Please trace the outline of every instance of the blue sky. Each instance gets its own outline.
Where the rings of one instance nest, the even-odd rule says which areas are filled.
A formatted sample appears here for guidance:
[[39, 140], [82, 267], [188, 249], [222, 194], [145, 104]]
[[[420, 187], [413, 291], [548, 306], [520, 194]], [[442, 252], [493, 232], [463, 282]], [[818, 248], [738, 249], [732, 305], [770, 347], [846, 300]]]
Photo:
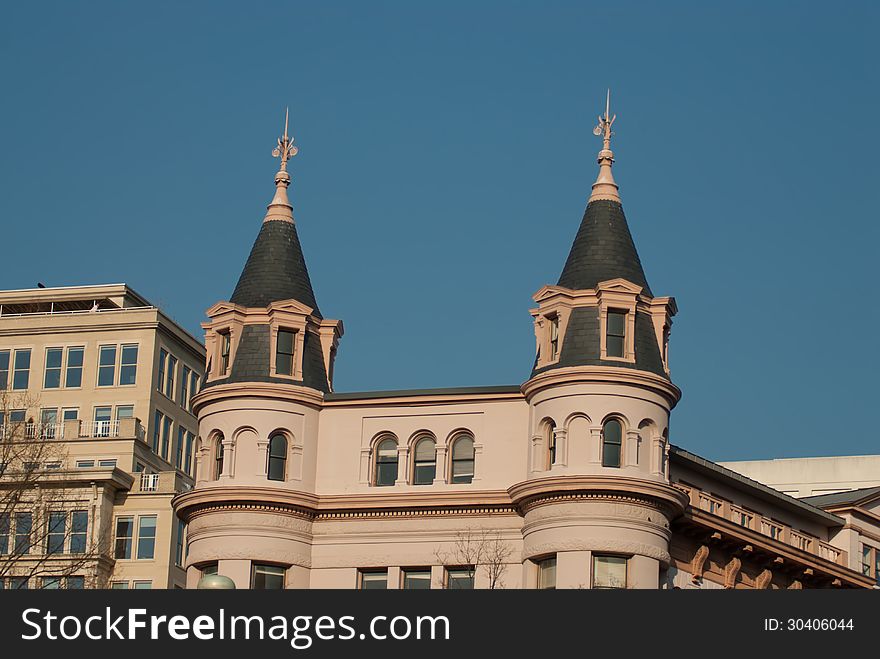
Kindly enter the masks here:
[[44, 3], [10, 4], [0, 27], [0, 65], [5, 93], [0, 108], [0, 214], [4, 233], [0, 288], [127, 282], [195, 334], [210, 304], [230, 296], [270, 199], [277, 163], [270, 155], [287, 104], [300, 153], [292, 162], [291, 198], [314, 287], [324, 316], [343, 319], [346, 328], [336, 369], [338, 391], [521, 383], [529, 375], [534, 349], [530, 295], [559, 276], [596, 174], [594, 124], [610, 85], [616, 120], [615, 174], [645, 270], [655, 294], [676, 296], [679, 306], [670, 349], [673, 379], [685, 392], [671, 423], [672, 441], [714, 460], [880, 452], [879, 433], [866, 414], [876, 407], [878, 190], [878, 7], [871, 2], [643, 3], [503, 2]]

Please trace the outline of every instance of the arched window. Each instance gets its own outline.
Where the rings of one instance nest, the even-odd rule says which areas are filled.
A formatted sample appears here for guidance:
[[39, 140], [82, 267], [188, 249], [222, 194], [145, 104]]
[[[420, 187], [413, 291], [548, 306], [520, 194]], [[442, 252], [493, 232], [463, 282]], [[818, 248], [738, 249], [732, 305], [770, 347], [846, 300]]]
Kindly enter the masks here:
[[268, 449], [268, 455], [267, 474], [268, 480], [281, 481], [285, 481], [286, 469], [287, 449], [288, 445], [287, 438], [281, 433], [275, 433], [270, 439]]
[[413, 484], [418, 485], [432, 484], [436, 474], [436, 444], [433, 438], [429, 437], [422, 437], [416, 441], [414, 453]]
[[622, 440], [622, 424], [616, 419], [610, 419], [604, 423], [602, 434], [602, 465], [606, 467], [621, 467]]
[[555, 430], [555, 424], [552, 420], [548, 420], [545, 424], [545, 444], [547, 448], [547, 469], [550, 469], [556, 462], [557, 454], [557, 450]]
[[391, 438], [387, 438], [380, 441], [376, 447], [375, 470], [374, 482], [376, 486], [393, 486], [397, 478], [398, 470], [398, 462], [397, 443], [395, 439]]
[[215, 442], [214, 458], [215, 460], [214, 476], [215, 480], [219, 479], [223, 472], [224, 464], [224, 445], [223, 443], [224, 439], [222, 433], [216, 437]]
[[474, 439], [467, 435], [462, 435], [455, 439], [452, 445], [451, 460], [451, 483], [471, 483], [474, 475], [475, 456], [474, 449]]

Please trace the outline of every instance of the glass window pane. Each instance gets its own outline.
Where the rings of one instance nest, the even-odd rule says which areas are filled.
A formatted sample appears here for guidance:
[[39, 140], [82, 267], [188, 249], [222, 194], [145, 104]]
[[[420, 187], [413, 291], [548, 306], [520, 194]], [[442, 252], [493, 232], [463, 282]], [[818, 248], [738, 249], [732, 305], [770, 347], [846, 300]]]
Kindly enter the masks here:
[[431, 585], [431, 573], [429, 569], [408, 570], [404, 570], [403, 589], [430, 589]]
[[557, 560], [555, 556], [538, 562], [538, 589], [556, 589], [556, 570]]
[[42, 577], [42, 589], [61, 589], [61, 577]]
[[116, 529], [115, 559], [132, 559], [132, 550], [134, 526], [134, 517], [122, 517], [117, 519]]
[[626, 588], [626, 573], [627, 561], [626, 557], [594, 555], [593, 572], [593, 588]]
[[101, 346], [99, 352], [98, 386], [110, 386], [114, 385], [115, 373], [116, 346]]
[[624, 338], [622, 337], [608, 336], [606, 344], [606, 355], [614, 357], [624, 357]]
[[447, 589], [474, 589], [474, 568], [466, 567], [464, 568], [453, 568], [447, 569]]
[[70, 554], [76, 554], [85, 553], [86, 548], [88, 525], [88, 513], [85, 511], [74, 511], [71, 516]]
[[252, 589], [261, 590], [280, 589], [284, 589], [285, 572], [285, 568], [278, 566], [259, 564], [254, 564], [252, 576]]
[[14, 369], [12, 386], [13, 390], [24, 390], [28, 388], [29, 384], [29, 378], [30, 358], [31, 352], [29, 348], [25, 350], [16, 350], [14, 357]]
[[156, 528], [156, 516], [141, 516], [138, 520], [139, 525], [138, 530], [137, 559], [154, 559]]
[[30, 553], [31, 545], [32, 517], [32, 513], [18, 513], [14, 515], [15, 523], [15, 534], [14, 553], [19, 554], [26, 554]]
[[121, 353], [120, 380], [119, 385], [134, 385], [136, 382], [136, 376], [138, 352], [138, 345], [123, 345]]
[[67, 590], [73, 590], [84, 589], [84, 576], [68, 576], [67, 579]]
[[418, 441], [416, 445], [415, 454], [415, 460], [420, 461], [433, 460], [435, 455], [435, 443], [432, 439], [426, 438]]
[[61, 372], [63, 349], [59, 348], [49, 348], [46, 352], [46, 361], [44, 377], [44, 388], [59, 388], [61, 385]]
[[286, 330], [279, 330], [277, 340], [278, 351], [288, 354], [293, 354], [293, 344], [294, 333]]
[[116, 411], [116, 420], [122, 419], [131, 418], [133, 417], [133, 406], [117, 406]]
[[9, 378], [10, 358], [10, 350], [2, 350], [0, 353], [0, 390], [5, 390], [7, 387]]
[[609, 335], [620, 336], [624, 336], [625, 332], [625, 322], [626, 314], [618, 312], [609, 312], [607, 316], [607, 330]]
[[387, 570], [377, 571], [360, 571], [360, 589], [366, 590], [370, 590], [374, 589], [383, 590], [387, 589]]
[[82, 381], [82, 371], [84, 356], [84, 348], [77, 347], [75, 348], [68, 348], [67, 357], [67, 366], [65, 378], [65, 387], [72, 388], [76, 388], [81, 387]]
[[63, 553], [66, 528], [67, 513], [63, 512], [51, 512], [49, 518], [48, 524], [47, 545], [47, 554]]
[[134, 581], [133, 584], [133, 589], [152, 589], [152, 585], [151, 581]]

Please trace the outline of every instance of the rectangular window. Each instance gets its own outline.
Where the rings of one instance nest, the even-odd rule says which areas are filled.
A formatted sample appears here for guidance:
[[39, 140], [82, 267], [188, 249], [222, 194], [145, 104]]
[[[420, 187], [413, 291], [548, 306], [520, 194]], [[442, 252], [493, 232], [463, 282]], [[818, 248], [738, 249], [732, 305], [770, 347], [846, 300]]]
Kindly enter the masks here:
[[50, 554], [64, 553], [64, 545], [66, 530], [67, 512], [51, 512], [49, 516], [47, 537], [46, 554]]
[[15, 514], [15, 537], [14, 552], [16, 555], [29, 554], [31, 548], [32, 514], [28, 512], [26, 513], [19, 513]]
[[46, 351], [46, 357], [44, 375], [44, 388], [49, 389], [60, 388], [61, 384], [61, 377], [63, 353], [63, 348], [48, 348]]
[[129, 589], [129, 585], [127, 581], [112, 581], [111, 584], [111, 589]]
[[177, 521], [176, 541], [175, 564], [182, 567], [184, 565], [185, 551], [185, 531], [186, 527], [184, 521], [179, 519]]
[[138, 353], [138, 345], [134, 344], [121, 346], [120, 374], [119, 385], [134, 385], [136, 382], [136, 377]]
[[173, 421], [171, 417], [165, 417], [164, 420], [161, 447], [161, 456], [167, 461], [169, 457], [169, 445], [171, 441], [172, 431], [172, 425]]
[[200, 381], [200, 377], [194, 370], [190, 376], [190, 388], [189, 398], [187, 401], [186, 408], [188, 411], [192, 411], [192, 406], [191, 401], [192, 397], [196, 395], [199, 391]]
[[380, 570], [358, 570], [358, 588], [362, 590], [387, 590], [387, 568]]
[[556, 359], [558, 355], [559, 331], [559, 320], [557, 316], [550, 319], [550, 359], [552, 360]]
[[130, 516], [117, 518], [116, 525], [115, 558], [128, 560], [132, 558], [133, 539], [134, 529], [134, 518]]
[[609, 311], [607, 315], [606, 340], [606, 355], [612, 357], [625, 357], [625, 343], [626, 313], [617, 311]]
[[117, 465], [117, 459], [104, 459], [98, 461], [98, 466], [102, 468], [115, 468]]
[[152, 582], [147, 580], [139, 580], [133, 582], [133, 589], [148, 589], [146, 590], [152, 589]]
[[166, 350], [160, 348], [157, 384], [157, 389], [160, 393], [164, 391], [165, 381], [166, 366], [168, 354]]
[[117, 422], [122, 419], [128, 419], [133, 418], [133, 413], [134, 407], [130, 405], [123, 406], [116, 406], [116, 420]]
[[55, 408], [45, 408], [41, 410], [40, 419], [39, 437], [43, 439], [53, 439], [58, 435], [59, 435], [57, 426], [58, 418], [58, 410]]
[[67, 576], [67, 590], [79, 590], [84, 589], [85, 585], [83, 576]]
[[183, 469], [183, 457], [186, 438], [186, 431], [182, 426], [178, 426], [177, 441], [175, 456], [175, 467], [178, 469]]
[[110, 437], [112, 429], [111, 427], [112, 423], [111, 419], [112, 409], [110, 406], [102, 406], [94, 408], [94, 437], [99, 438]]
[[100, 387], [106, 387], [113, 386], [115, 381], [116, 356], [117, 346], [100, 346], [99, 351], [98, 380], [97, 385]]
[[403, 570], [403, 589], [431, 589], [431, 572], [429, 568], [409, 568]]
[[446, 568], [446, 589], [474, 589], [474, 582], [475, 568], [472, 566], [463, 566], [465, 567]]
[[2, 350], [0, 353], [0, 390], [4, 390], [8, 387], [10, 363], [10, 350]]
[[138, 532], [137, 555], [137, 560], [148, 560], [154, 558], [155, 548], [156, 526], [156, 516], [142, 516], [138, 518]]
[[172, 400], [174, 399], [174, 393], [176, 373], [178, 360], [174, 356], [169, 354], [166, 375], [165, 390], [164, 392], [167, 397]]
[[77, 388], [81, 387], [82, 383], [84, 356], [84, 347], [72, 347], [67, 349], [67, 361], [65, 377], [65, 387], [70, 388]]
[[195, 438], [194, 434], [187, 432], [183, 469], [188, 475], [192, 476], [192, 460], [193, 446]]
[[29, 383], [29, 373], [31, 357], [31, 349], [25, 349], [23, 350], [16, 350], [14, 354], [14, 358], [12, 382], [12, 390], [24, 390], [28, 389]]
[[296, 333], [292, 331], [281, 329], [277, 333], [275, 370], [277, 375], [293, 375], [294, 342]]
[[45, 590], [46, 589], [61, 589], [61, 577], [54, 577], [48, 576], [46, 577], [42, 577], [42, 583], [41, 588]]
[[62, 408], [62, 420], [66, 422], [67, 421], [73, 421], [78, 420], [78, 408]]
[[9, 588], [13, 590], [19, 590], [17, 589], [25, 590], [29, 589], [29, 579], [26, 577], [11, 577], [9, 580]]
[[260, 564], [254, 564], [252, 570], [251, 588], [257, 590], [261, 590], [284, 589], [285, 573], [285, 568], [279, 566]]
[[618, 556], [597, 555], [593, 554], [593, 588], [600, 589], [621, 589], [626, 588], [627, 582], [627, 558]]
[[9, 513], [0, 513], [0, 556], [8, 554], [9, 549], [10, 519]]
[[71, 513], [71, 528], [69, 553], [74, 554], [81, 554], [86, 552], [88, 524], [88, 511], [75, 511]]
[[556, 575], [557, 557], [553, 556], [537, 562], [538, 570], [538, 578], [537, 585], [538, 589], [556, 589]]
[[188, 410], [188, 402], [190, 395], [189, 391], [190, 383], [191, 370], [188, 366], [184, 365], [182, 367], [182, 373], [180, 391], [180, 398], [179, 403], [181, 407]]
[[77, 460], [75, 464], [77, 468], [92, 468], [95, 464], [95, 460]]
[[871, 576], [872, 565], [871, 556], [871, 547], [867, 545], [863, 544], [862, 547], [862, 574], [866, 576]]
[[154, 420], [153, 439], [152, 448], [154, 453], [159, 454], [161, 431], [163, 425], [164, 415], [158, 410], [156, 410]]
[[226, 374], [228, 370], [230, 358], [231, 340], [229, 332], [219, 334], [221, 343], [220, 348], [220, 375], [222, 376]]

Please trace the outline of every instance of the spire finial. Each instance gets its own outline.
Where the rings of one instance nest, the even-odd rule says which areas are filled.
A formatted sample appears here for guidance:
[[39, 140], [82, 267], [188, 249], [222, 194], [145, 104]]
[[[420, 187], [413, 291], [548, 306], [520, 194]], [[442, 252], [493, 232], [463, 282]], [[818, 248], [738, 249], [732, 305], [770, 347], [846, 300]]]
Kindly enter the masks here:
[[277, 141], [277, 145], [272, 152], [273, 157], [280, 157], [281, 161], [279, 170], [275, 176], [276, 191], [273, 199], [269, 206], [263, 222], [276, 220], [293, 222], [292, 208], [287, 196], [287, 191], [291, 178], [287, 171], [287, 161], [298, 153], [298, 149], [293, 143], [293, 137], [288, 135], [289, 121], [289, 106], [285, 111], [284, 133]]
[[605, 114], [598, 117], [598, 123], [593, 131], [595, 136], [601, 136], [603, 140], [603, 149], [599, 152], [597, 161], [600, 166], [599, 174], [596, 181], [592, 187], [592, 191], [589, 201], [602, 199], [620, 202], [617, 185], [613, 178], [611, 167], [614, 161], [613, 154], [610, 147], [611, 137], [613, 135], [612, 126], [616, 119], [616, 115], [610, 115], [610, 87], [607, 92]]

